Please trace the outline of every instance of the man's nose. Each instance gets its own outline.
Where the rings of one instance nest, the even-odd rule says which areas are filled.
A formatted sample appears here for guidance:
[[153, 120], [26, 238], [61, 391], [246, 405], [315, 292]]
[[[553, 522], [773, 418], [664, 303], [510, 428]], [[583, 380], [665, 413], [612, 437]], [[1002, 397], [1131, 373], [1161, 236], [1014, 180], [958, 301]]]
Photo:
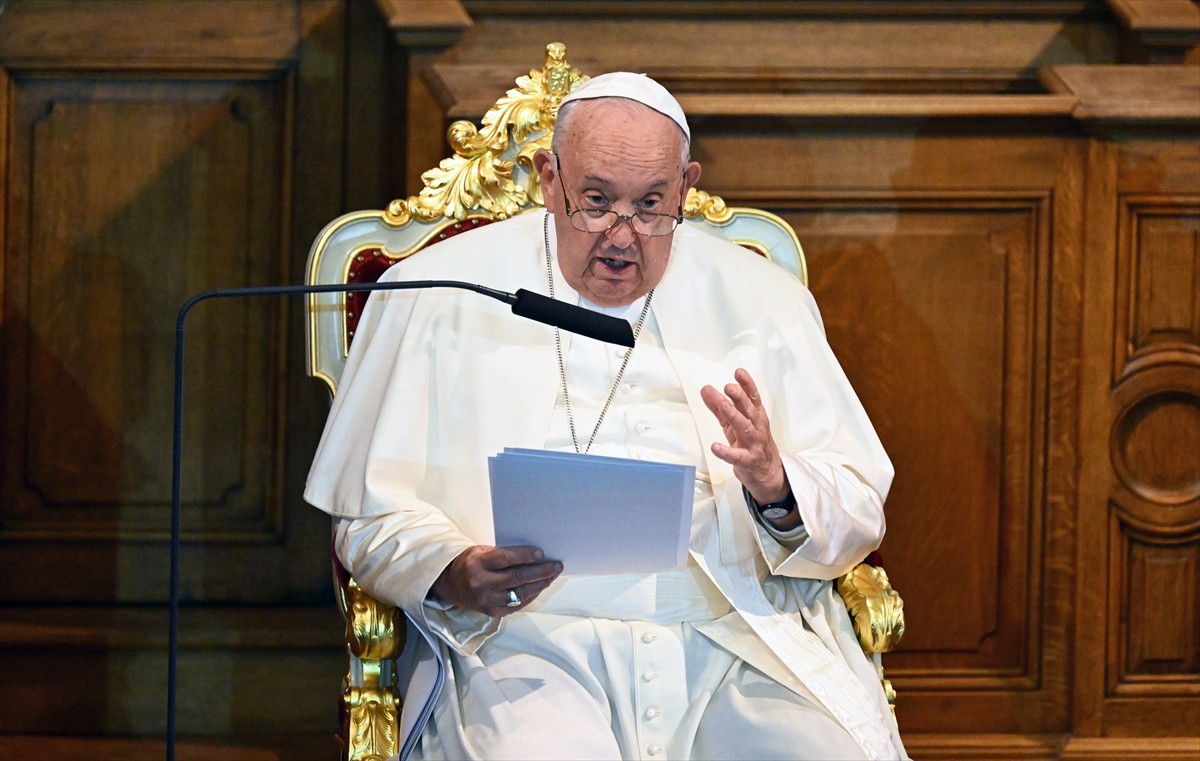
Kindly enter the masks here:
[[607, 239], [612, 246], [622, 249], [628, 249], [635, 241], [637, 236], [632, 227], [632, 220], [626, 216], [618, 219], [616, 223], [605, 232]]

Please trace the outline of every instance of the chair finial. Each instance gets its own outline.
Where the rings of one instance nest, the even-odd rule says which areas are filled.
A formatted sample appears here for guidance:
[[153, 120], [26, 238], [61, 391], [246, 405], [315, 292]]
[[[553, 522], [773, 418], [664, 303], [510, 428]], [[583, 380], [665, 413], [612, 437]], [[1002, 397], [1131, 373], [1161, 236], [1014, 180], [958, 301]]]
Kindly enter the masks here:
[[578, 70], [572, 69], [566, 61], [566, 46], [558, 41], [547, 44], [544, 69], [547, 94], [559, 100], [568, 94], [579, 80]]

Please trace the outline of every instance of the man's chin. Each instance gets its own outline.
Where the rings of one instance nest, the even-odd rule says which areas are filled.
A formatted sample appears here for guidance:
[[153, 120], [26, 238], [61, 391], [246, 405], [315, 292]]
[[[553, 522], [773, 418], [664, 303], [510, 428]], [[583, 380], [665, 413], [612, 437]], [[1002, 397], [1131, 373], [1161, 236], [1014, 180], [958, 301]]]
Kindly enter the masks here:
[[626, 306], [644, 295], [637, 289], [636, 284], [625, 281], [603, 281], [587, 288], [585, 295], [590, 301], [599, 306], [606, 307], [617, 307]]

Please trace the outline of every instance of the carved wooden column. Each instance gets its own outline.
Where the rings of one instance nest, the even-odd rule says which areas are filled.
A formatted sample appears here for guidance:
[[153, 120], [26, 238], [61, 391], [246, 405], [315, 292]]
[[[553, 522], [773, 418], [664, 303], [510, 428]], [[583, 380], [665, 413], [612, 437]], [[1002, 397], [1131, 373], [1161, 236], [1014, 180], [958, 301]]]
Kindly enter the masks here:
[[1063, 758], [1093, 758], [1123, 750], [1143, 757], [1184, 758], [1196, 751], [1196, 721], [1200, 713], [1200, 401], [1200, 69], [1191, 66], [1115, 67], [1057, 67], [1044, 73], [1050, 88], [1077, 96], [1076, 115], [1089, 132], [1085, 226], [1085, 306], [1082, 354], [1080, 482], [1076, 627], [1075, 737], [1065, 748]]

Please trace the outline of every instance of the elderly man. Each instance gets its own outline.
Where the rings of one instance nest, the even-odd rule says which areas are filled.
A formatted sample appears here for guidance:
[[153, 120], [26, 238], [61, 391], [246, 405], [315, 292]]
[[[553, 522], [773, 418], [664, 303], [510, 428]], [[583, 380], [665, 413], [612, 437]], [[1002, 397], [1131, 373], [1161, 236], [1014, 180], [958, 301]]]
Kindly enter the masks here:
[[[615, 73], [594, 78], [563, 100], [552, 151], [535, 155], [547, 208], [439, 243], [389, 271], [387, 278], [468, 280], [507, 290], [525, 288], [631, 321], [638, 339], [628, 351], [507, 315], [503, 306], [468, 293], [426, 290], [375, 294], [364, 314], [305, 493], [310, 502], [336, 517], [336, 551], [364, 589], [403, 608], [412, 629], [403, 659], [405, 754], [423, 758], [600, 759], [877, 759], [906, 757], [874, 668], [862, 653], [832, 582], [878, 545], [884, 532], [882, 503], [892, 477], [891, 464], [827, 344], [813, 298], [796, 279], [751, 253], [680, 224], [682, 201], [701, 173], [688, 154], [690, 132], [682, 109], [664, 88], [642, 75]], [[507, 447], [545, 448], [695, 465], [697, 470], [689, 557], [683, 565], [661, 573], [578, 576], [536, 547], [493, 547], [486, 458]]]

